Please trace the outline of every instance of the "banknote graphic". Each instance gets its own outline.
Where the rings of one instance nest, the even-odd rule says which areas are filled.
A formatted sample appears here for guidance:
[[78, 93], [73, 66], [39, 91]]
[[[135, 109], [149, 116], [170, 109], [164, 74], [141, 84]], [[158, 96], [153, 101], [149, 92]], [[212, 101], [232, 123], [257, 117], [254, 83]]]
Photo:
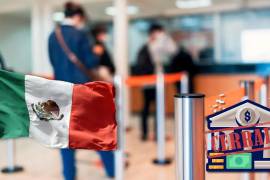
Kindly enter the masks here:
[[244, 153], [240, 154], [235, 154], [226, 156], [226, 168], [229, 169], [252, 169], [252, 154], [250, 153]]

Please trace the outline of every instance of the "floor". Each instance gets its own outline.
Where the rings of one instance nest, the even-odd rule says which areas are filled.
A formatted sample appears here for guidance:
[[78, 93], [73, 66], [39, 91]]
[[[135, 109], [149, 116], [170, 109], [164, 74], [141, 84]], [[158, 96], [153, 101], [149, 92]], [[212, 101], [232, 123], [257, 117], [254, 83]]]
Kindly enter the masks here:
[[[59, 151], [54, 149], [48, 149], [29, 139], [20, 139], [16, 141], [16, 163], [24, 167], [24, 171], [16, 174], [4, 174], [0, 173], [0, 180], [62, 180], [61, 171], [61, 167]], [[157, 166], [152, 163], [152, 161], [156, 156], [156, 145], [154, 141], [150, 140], [146, 142], [141, 142], [139, 139], [139, 133], [138, 129], [139, 125], [139, 119], [137, 116], [133, 116], [130, 122], [131, 127], [133, 127], [131, 131], [127, 133], [126, 140], [126, 148], [129, 155], [129, 166], [125, 172], [125, 179], [130, 180], [175, 180], [175, 167], [174, 160], [172, 164], [165, 166]], [[102, 166], [99, 162], [99, 159], [97, 155], [94, 151], [79, 150], [77, 156], [78, 180], [109, 180], [105, 176]], [[173, 158], [174, 154], [173, 131], [173, 123], [172, 119], [168, 119], [166, 128], [167, 130], [168, 139], [166, 145], [166, 153], [168, 157]], [[235, 173], [230, 173], [226, 174], [220, 173], [206, 173], [206, 180], [236, 180], [240, 179], [240, 175]], [[6, 166], [6, 141], [0, 141], [0, 169]], [[258, 180], [261, 174], [257, 174]], [[153, 123], [151, 119], [151, 128]]]

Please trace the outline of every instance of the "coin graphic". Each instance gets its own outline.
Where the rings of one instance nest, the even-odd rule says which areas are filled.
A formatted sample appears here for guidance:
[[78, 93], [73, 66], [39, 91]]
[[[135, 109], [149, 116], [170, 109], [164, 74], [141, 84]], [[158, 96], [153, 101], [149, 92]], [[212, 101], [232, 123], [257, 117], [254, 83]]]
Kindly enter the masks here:
[[258, 121], [259, 117], [259, 113], [254, 110], [255, 109], [248, 107], [246, 107], [241, 109], [237, 112], [236, 117], [237, 120], [240, 125], [245, 126], [254, 124]]

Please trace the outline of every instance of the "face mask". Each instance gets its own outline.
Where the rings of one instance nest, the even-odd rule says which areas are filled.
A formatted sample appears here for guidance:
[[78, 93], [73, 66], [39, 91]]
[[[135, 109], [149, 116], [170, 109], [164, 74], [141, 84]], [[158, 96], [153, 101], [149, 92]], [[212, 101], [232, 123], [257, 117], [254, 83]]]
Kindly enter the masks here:
[[83, 23], [80, 23], [76, 28], [80, 30], [85, 30], [86, 28], [84, 21]]
[[113, 46], [111, 45], [112, 43], [112, 36], [111, 38], [110, 34], [106, 34], [106, 37], [103, 43], [109, 46]]
[[165, 33], [162, 32], [156, 36], [156, 40], [153, 42], [152, 47], [152, 52], [156, 60], [157, 59], [159, 61], [163, 61], [176, 52], [177, 48], [174, 42], [170, 36]]
[[166, 41], [165, 43], [166, 39], [166, 34], [163, 32], [159, 32], [161, 33], [157, 33], [155, 36], [155, 38], [153, 42], [152, 41], [152, 45], [156, 51], [162, 51], [162, 48], [163, 50], [166, 46]]
[[106, 42], [106, 39], [107, 37], [105, 33], [101, 33], [96, 36], [98, 37], [96, 37], [99, 42], [104, 43]]

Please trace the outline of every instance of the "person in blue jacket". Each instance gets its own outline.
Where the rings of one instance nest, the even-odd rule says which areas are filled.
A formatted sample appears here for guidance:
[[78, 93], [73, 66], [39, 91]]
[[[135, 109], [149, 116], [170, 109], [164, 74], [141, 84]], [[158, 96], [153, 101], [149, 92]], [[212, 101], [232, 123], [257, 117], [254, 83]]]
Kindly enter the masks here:
[[[49, 56], [54, 72], [54, 76], [56, 80], [60, 80], [69, 82], [77, 84], [80, 83], [84, 83], [95, 80], [94, 77], [98, 76], [96, 72], [99, 62], [96, 56], [89, 50], [90, 44], [88, 40], [87, 35], [82, 29], [86, 19], [86, 15], [82, 7], [78, 4], [71, 2], [67, 2], [65, 6], [65, 19], [60, 27], [62, 34], [65, 43], [68, 47], [78, 58], [81, 62], [94, 76], [90, 79], [79, 67], [72, 63], [67, 54], [64, 50], [56, 36], [55, 31], [51, 33], [49, 39], [49, 43], [48, 47], [49, 51]], [[76, 180], [76, 169], [75, 150], [69, 149], [62, 149], [61, 153], [63, 168], [63, 173], [65, 180]], [[106, 172], [109, 177], [114, 177], [114, 156], [113, 152], [106, 152], [98, 151], [103, 163]]]

